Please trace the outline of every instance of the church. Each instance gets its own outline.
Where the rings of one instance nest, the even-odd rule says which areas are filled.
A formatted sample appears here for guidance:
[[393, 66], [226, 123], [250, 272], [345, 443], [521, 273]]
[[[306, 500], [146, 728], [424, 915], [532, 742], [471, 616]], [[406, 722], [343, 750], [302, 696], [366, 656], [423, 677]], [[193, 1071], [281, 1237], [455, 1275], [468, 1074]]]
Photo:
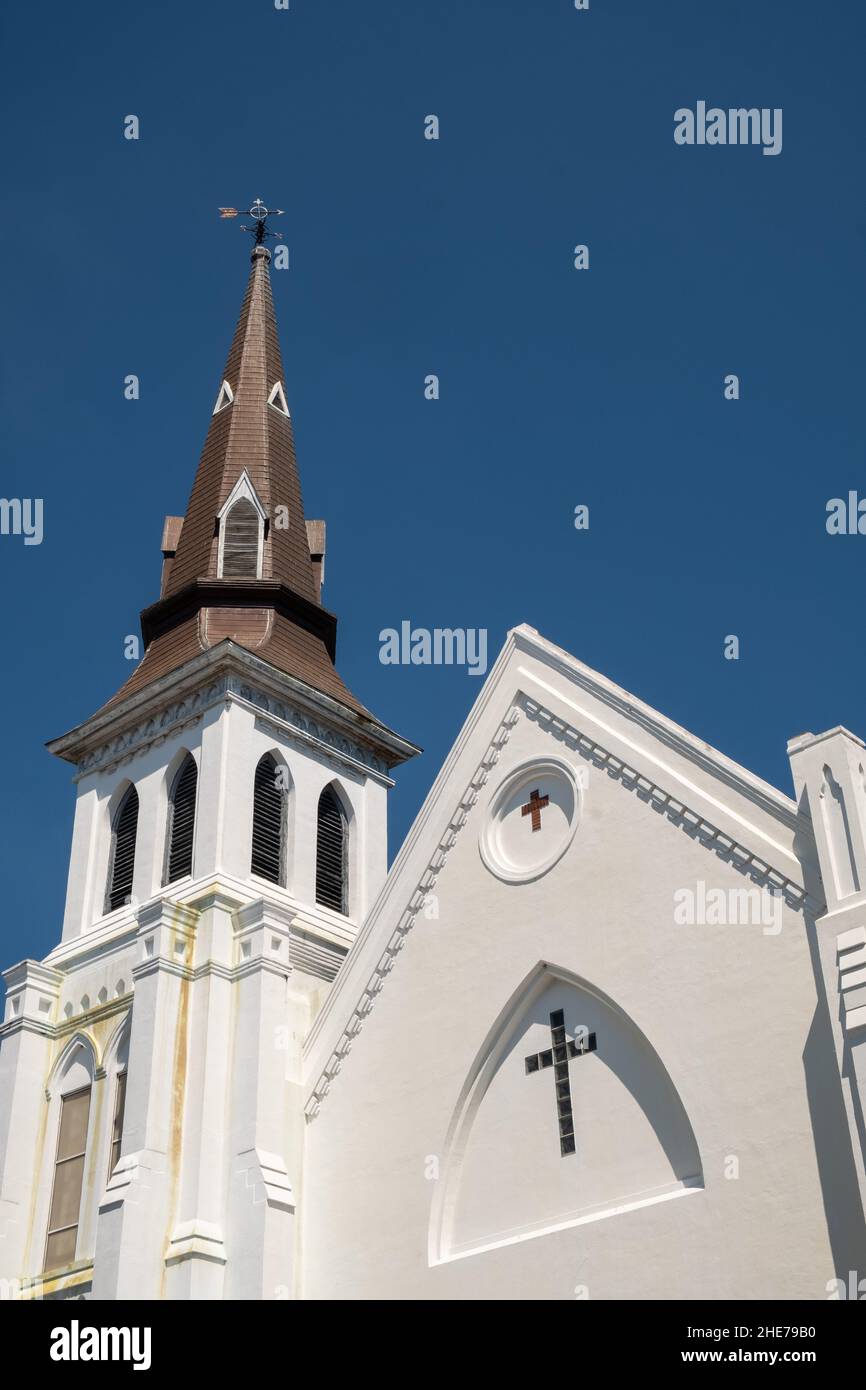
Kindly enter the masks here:
[[386, 800], [415, 744], [377, 719], [345, 684], [335, 668], [337, 619], [323, 602], [326, 524], [305, 517], [261, 221], [241, 310], [184, 517], [165, 518], [159, 595], [141, 614], [144, 655], [123, 687], [86, 721], [48, 745], [71, 769], [76, 797], [64, 921], [53, 951], [8, 967], [0, 1047], [0, 1280], [7, 1296], [61, 1300], [798, 1299], [854, 1298], [866, 1271], [866, 744], [842, 726], [790, 739], [792, 795], [785, 795], [523, 624], [514, 628], [482, 681], [470, 714], [389, 870]]

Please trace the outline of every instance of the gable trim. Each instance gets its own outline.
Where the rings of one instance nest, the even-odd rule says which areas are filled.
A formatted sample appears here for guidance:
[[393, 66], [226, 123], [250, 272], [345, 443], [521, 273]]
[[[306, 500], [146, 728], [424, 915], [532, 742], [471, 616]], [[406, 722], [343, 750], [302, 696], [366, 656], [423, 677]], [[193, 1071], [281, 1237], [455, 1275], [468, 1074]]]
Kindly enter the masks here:
[[600, 673], [593, 670], [531, 629], [522, 625], [511, 633], [515, 650], [544, 662], [550, 668], [650, 735], [656, 741], [671, 749], [741, 796], [770, 814], [791, 830], [797, 831], [799, 820], [796, 804], [789, 796], [760, 778]]
[[655, 810], [742, 873], [747, 874], [755, 884], [782, 894], [791, 908], [818, 910], [805, 889], [705, 818], [519, 689], [449, 820], [424, 871], [316, 1081], [304, 1109], [308, 1123], [318, 1115], [321, 1104], [396, 961], [398, 955], [436, 883], [438, 875], [521, 714], [621, 782]]

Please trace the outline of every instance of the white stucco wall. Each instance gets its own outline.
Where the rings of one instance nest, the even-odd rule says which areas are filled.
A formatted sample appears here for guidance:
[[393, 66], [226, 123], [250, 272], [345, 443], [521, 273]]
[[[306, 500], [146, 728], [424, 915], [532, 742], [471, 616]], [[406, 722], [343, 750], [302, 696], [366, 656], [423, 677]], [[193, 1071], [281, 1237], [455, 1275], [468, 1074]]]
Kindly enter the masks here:
[[[833, 1238], [860, 1219], [839, 1078], [810, 952], [810, 907], [780, 904], [766, 924], [680, 925], [675, 920], [675, 893], [700, 884], [732, 894], [753, 883], [637, 786], [521, 713], [434, 882], [438, 919], [419, 914], [308, 1127], [303, 1250], [304, 1297], [466, 1298], [618, 1298], [822, 1298], [846, 1250]], [[442, 833], [517, 690], [542, 698], [554, 717], [586, 731], [633, 767], [739, 836], [796, 883], [795, 840], [804, 833], [790, 802], [758, 784], [734, 787], [734, 772], [646, 728], [636, 712], [615, 709], [523, 652], [499, 675], [499, 700], [469, 725], [430, 800], [429, 824], [416, 827], [358, 953], [349, 963], [309, 1047], [308, 1085], [314, 1085], [368, 974], [397, 926]], [[554, 754], [589, 770], [577, 832], [560, 862], [533, 882], [504, 882], [483, 864], [478, 842], [498, 788], [516, 766]], [[563, 1007], [570, 1031], [578, 1021], [598, 1029], [598, 1052], [569, 1063], [578, 1153], [559, 1155], [551, 1072], [527, 1076], [523, 1058], [543, 1046], [548, 1009]], [[655, 1094], [670, 1084], [696, 1140], [703, 1183], [672, 1196], [687, 1145]], [[521, 1017], [521, 989], [544, 961], [555, 974]], [[496, 1052], [481, 1103], [471, 1087], [487, 1048]], [[478, 1103], [474, 1123], [461, 1129], [460, 1117]]]

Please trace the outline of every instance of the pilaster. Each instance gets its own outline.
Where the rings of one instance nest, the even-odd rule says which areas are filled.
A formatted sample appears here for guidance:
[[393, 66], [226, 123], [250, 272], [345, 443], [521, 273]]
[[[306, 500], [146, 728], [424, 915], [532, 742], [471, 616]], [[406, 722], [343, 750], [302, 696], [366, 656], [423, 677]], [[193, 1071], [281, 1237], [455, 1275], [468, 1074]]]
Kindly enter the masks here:
[[259, 899], [236, 914], [236, 1005], [235, 1046], [231, 1083], [231, 1111], [226, 1228], [232, 1258], [227, 1270], [225, 1298], [274, 1300], [293, 1296], [296, 1186], [299, 1179], [302, 1116], [298, 1089], [300, 1049], [306, 1027], [307, 1007], [302, 997], [289, 998], [289, 932], [293, 914]]
[[233, 966], [234, 942], [233, 915], [242, 901], [216, 886], [188, 903], [198, 914], [189, 1027], [189, 1057], [183, 1119], [182, 1172], [177, 1209], [166, 1255], [168, 1297], [180, 1299], [218, 1299], [222, 1296], [227, 1250], [223, 1234], [228, 1136], [227, 1107], [234, 1035]]
[[183, 1117], [188, 1078], [190, 994], [197, 913], [164, 898], [145, 905], [138, 913], [140, 957], [133, 969], [135, 992], [130, 1039], [126, 1108], [121, 1158], [106, 1188], [99, 1212], [93, 1293], [95, 1299], [153, 1299], [165, 1296], [165, 1257], [180, 1189]]
[[2, 973], [6, 984], [5, 1016], [0, 1031], [0, 1279], [13, 1280], [22, 1279], [30, 1239], [38, 1164], [35, 1158], [42, 1150], [46, 1112], [45, 1091], [53, 1044], [53, 1028], [62, 980], [61, 973], [30, 959]]
[[866, 1026], [866, 745], [847, 730], [839, 726], [819, 735], [805, 734], [789, 742], [788, 749], [798, 800], [811, 817], [826, 909], [815, 921], [824, 986], [831, 1016], [840, 1073], [845, 1084], [848, 1119], [863, 1204], [866, 1213]]

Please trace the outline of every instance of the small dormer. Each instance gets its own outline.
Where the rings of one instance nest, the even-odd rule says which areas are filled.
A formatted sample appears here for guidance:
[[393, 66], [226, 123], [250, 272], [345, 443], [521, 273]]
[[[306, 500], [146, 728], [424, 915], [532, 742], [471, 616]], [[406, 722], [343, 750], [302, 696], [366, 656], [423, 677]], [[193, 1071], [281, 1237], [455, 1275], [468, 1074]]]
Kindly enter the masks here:
[[284, 415], [288, 417], [290, 413], [282, 383], [278, 380], [273, 386], [268, 397], [267, 404], [277, 410]]
[[268, 516], [245, 470], [235, 484], [217, 517], [219, 539], [217, 575], [220, 579], [262, 578], [263, 550]]
[[215, 415], [233, 403], [234, 397], [233, 391], [227, 380], [224, 379], [221, 386], [212, 414]]

